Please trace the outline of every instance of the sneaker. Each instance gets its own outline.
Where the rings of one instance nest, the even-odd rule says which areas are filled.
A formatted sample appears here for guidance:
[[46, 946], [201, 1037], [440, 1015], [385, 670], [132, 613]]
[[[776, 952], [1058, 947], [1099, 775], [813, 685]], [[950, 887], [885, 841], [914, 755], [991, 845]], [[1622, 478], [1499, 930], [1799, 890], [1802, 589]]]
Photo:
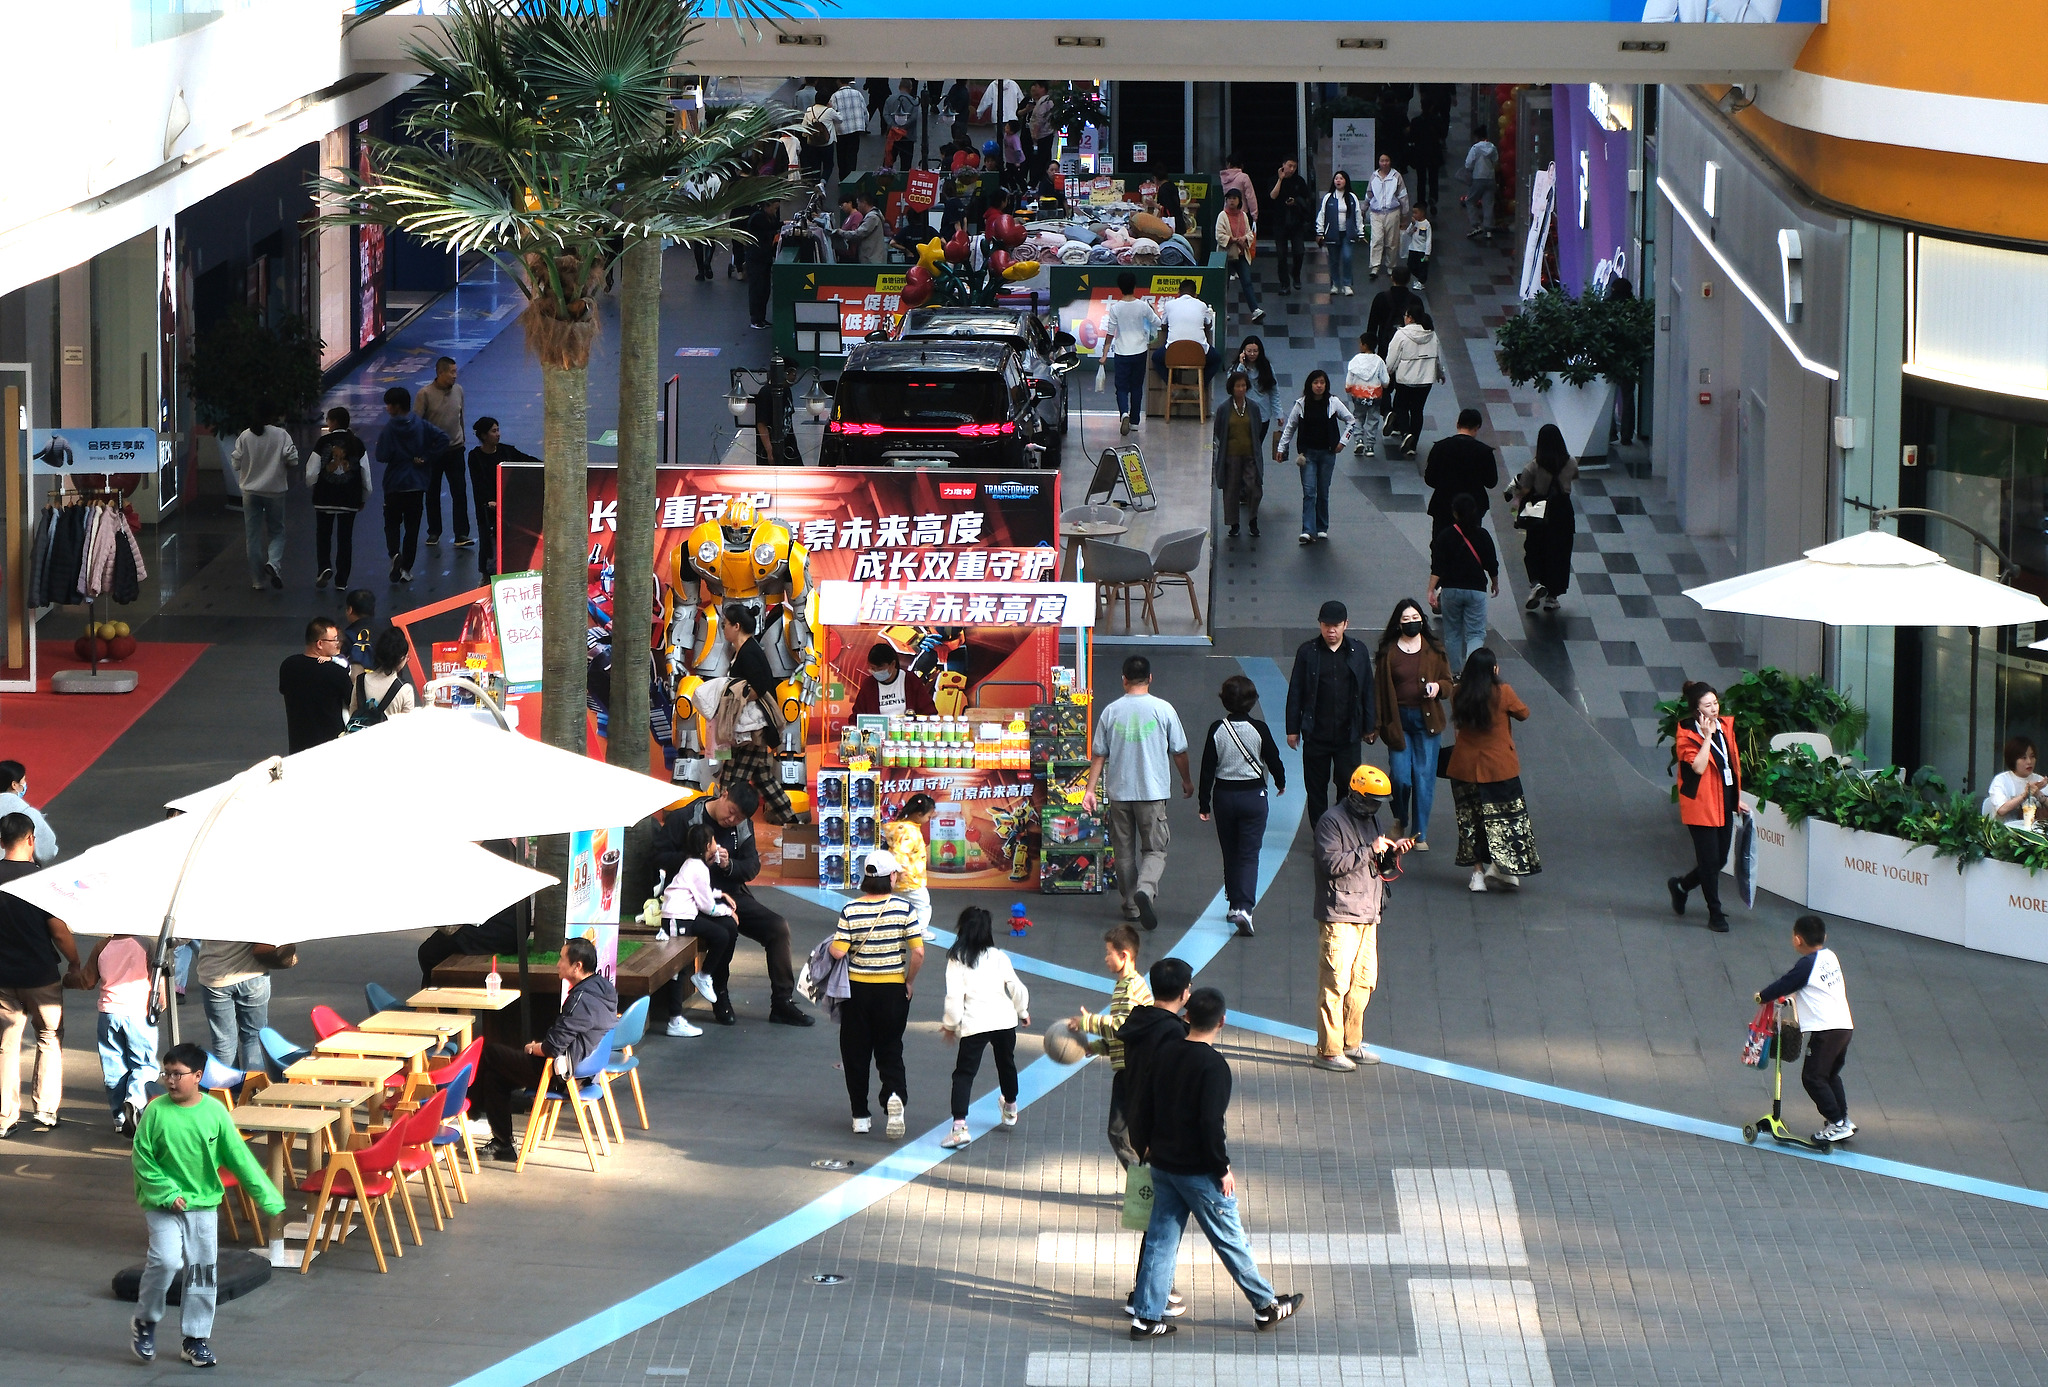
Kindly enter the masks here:
[[441, 542], [442, 536], [438, 534], [430, 534], [425, 538], [424, 543], [430, 546], [438, 546]]
[[867, 1116], [857, 1116], [852, 1119], [852, 1130], [854, 1134], [861, 1135], [870, 1134], [872, 1130], [872, 1118]]
[[131, 1353], [140, 1361], [146, 1363], [153, 1361], [155, 1354], [155, 1326], [136, 1319], [131, 1319]]
[[1352, 1072], [1358, 1067], [1356, 1063], [1342, 1053], [1335, 1055], [1316, 1054], [1312, 1062], [1315, 1067], [1336, 1072]]
[[1523, 604], [1525, 611], [1534, 612], [1538, 610], [1546, 593], [1544, 584], [1538, 583], [1531, 588], [1528, 596]]
[[1361, 443], [1354, 447], [1354, 457], [1363, 457], [1365, 454], [1365, 445]]
[[928, 943], [933, 943], [937, 941], [938, 937], [938, 932], [935, 926], [926, 925], [921, 932], [922, 938]]
[[465, 1122], [466, 1133], [474, 1141], [483, 1141], [487, 1142], [491, 1139], [492, 1133], [489, 1123], [486, 1119], [473, 1119]]
[[1710, 916], [1708, 927], [1712, 932], [1727, 933], [1731, 930], [1725, 915], [1717, 913]]
[[[1162, 1318], [1177, 1318], [1185, 1315], [1187, 1311], [1184, 1297], [1170, 1291]], [[1136, 1319], [1135, 1291], [1126, 1297], [1124, 1313]]]
[[1258, 523], [1255, 518], [1249, 525], [1249, 533], [1252, 538], [1259, 538], [1261, 534], [1260, 528]]
[[1417, 837], [1414, 842], [1413, 851], [1420, 852], [1427, 852], [1430, 850], [1428, 842], [1425, 838]]
[[701, 972], [692, 974], [692, 985], [699, 995], [706, 1001], [715, 1005], [719, 1000], [715, 986], [709, 975]]
[[1354, 296], [1354, 289], [1347, 285], [1341, 291], [1344, 296], [1349, 297]]
[[1367, 458], [1376, 459], [1376, 446], [1371, 444], [1363, 445], [1362, 456]]
[[183, 1340], [181, 1356], [186, 1363], [198, 1368], [211, 1368], [217, 1365], [217, 1360], [206, 1339], [189, 1337]]
[[40, 1116], [33, 1116], [30, 1121], [28, 1129], [32, 1134], [41, 1135], [56, 1131], [58, 1126], [58, 1120], [54, 1118], [47, 1118]]
[[264, 574], [270, 586], [276, 590], [282, 590], [285, 585], [280, 572], [274, 564], [266, 563], [264, 567]]
[[402, 569], [399, 574], [399, 581], [409, 584], [413, 579], [413, 574], [411, 570], [407, 569]]
[[1468, 890], [1475, 893], [1483, 893], [1487, 891], [1486, 878], [1483, 869], [1475, 868], [1468, 883]]
[[1228, 527], [1227, 533], [1229, 538], [1236, 538], [1240, 536], [1240, 527], [1237, 525], [1232, 525]]
[[1001, 1125], [1006, 1128], [1013, 1128], [1017, 1125], [1019, 1117], [1019, 1107], [1017, 1103], [1004, 1101], [1000, 1103]]
[[325, 589], [331, 584], [334, 578], [334, 570], [329, 567], [322, 569], [316, 577], [316, 589]]
[[1271, 1305], [1254, 1313], [1256, 1328], [1262, 1331], [1273, 1327], [1296, 1314], [1305, 1298], [1303, 1294], [1297, 1293], [1278, 1297]]
[[491, 1142], [485, 1149], [483, 1154], [488, 1158], [503, 1162], [516, 1162], [519, 1158], [519, 1151], [516, 1145], [509, 1140]]
[[756, 321], [749, 324], [751, 328], [759, 330], [763, 329], [767, 329], [771, 327], [771, 323], [767, 321]]
[[1251, 320], [1255, 323], [1263, 321], [1266, 315], [1262, 307], [1254, 310], [1251, 316]]
[[251, 591], [261, 592], [266, 590], [266, 585], [262, 580], [252, 580], [251, 585]]
[[1520, 883], [1517, 875], [1500, 870], [1492, 864], [1488, 864], [1485, 873], [1486, 879], [1493, 889], [1504, 891], [1513, 891], [1519, 888]]
[[400, 581], [403, 573], [399, 556], [393, 555], [389, 570], [390, 581]]
[[694, 1037], [703, 1035], [702, 1029], [694, 1025], [679, 1014], [672, 1017], [667, 1024], [665, 1034], [671, 1037]]
[[1837, 1124], [1827, 1124], [1811, 1135], [1810, 1140], [1817, 1144], [1828, 1144], [1836, 1140], [1839, 1129]]
[[1846, 1133], [1843, 1139], [1854, 1136], [1858, 1130], [1857, 1125], [1850, 1119], [1845, 1116], [1840, 1125], [1846, 1128]]
[[1320, 542], [1328, 540], [1328, 532], [1325, 530], [1319, 530], [1315, 532], [1315, 539]]
[[1350, 1059], [1359, 1065], [1366, 1066], [1376, 1065], [1381, 1062], [1380, 1057], [1361, 1043], [1360, 1045], [1343, 1051], [1344, 1056]]
[[1156, 930], [1158, 921], [1150, 893], [1140, 890], [1134, 893], [1134, 901], [1142, 928], [1148, 932]]
[[950, 1131], [940, 1142], [943, 1149], [958, 1149], [967, 1145], [972, 1141], [966, 1122], [955, 1120]]
[[1132, 1339], [1146, 1339], [1163, 1337], [1177, 1333], [1178, 1327], [1164, 1320], [1150, 1321], [1133, 1316], [1129, 1333]]
[[1674, 915], [1681, 916], [1685, 915], [1688, 897], [1688, 893], [1679, 876], [1667, 877], [1666, 883]]
[[772, 1007], [769, 1016], [770, 1023], [801, 1027], [808, 1027], [815, 1024], [815, 1017], [803, 1011], [792, 1002], [786, 1001]]
[[891, 1094], [886, 1105], [887, 1118], [885, 1126], [885, 1135], [894, 1138], [904, 1137], [906, 1130], [903, 1099], [901, 1095]]
[[1311, 544], [1313, 541], [1312, 535], [1308, 531], [1304, 530], [1298, 536], [1298, 543], [1304, 546]]
[[471, 549], [476, 547], [474, 539], [467, 537], [460, 537], [455, 540], [454, 545], [455, 549]]
[[1119, 428], [1120, 436], [1128, 436], [1131, 429], [1131, 422], [1129, 417], [1121, 414], [1119, 416]]

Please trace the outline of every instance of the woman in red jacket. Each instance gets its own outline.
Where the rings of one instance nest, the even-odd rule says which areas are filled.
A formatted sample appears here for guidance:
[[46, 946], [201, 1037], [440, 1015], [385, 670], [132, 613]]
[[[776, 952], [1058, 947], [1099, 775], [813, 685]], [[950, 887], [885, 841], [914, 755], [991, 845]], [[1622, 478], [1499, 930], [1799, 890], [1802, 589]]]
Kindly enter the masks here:
[[1684, 915], [1689, 893], [1697, 887], [1709, 910], [1708, 928], [1719, 933], [1730, 929], [1721, 906], [1718, 881], [1730, 850], [1736, 814], [1747, 813], [1740, 800], [1741, 770], [1732, 718], [1721, 716], [1717, 690], [1702, 682], [1686, 683], [1680, 695], [1690, 715], [1676, 730], [1680, 817], [1693, 841], [1696, 858], [1695, 868], [1684, 876], [1666, 880], [1674, 913]]

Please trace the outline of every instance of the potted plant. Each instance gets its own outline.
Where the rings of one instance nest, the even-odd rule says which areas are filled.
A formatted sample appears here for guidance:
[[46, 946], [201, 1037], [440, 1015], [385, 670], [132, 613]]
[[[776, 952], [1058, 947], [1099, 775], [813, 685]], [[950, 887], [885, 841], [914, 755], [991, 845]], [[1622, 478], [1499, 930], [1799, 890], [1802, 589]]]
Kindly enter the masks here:
[[1570, 452], [1576, 457], [1606, 455], [1607, 429], [1615, 387], [1635, 384], [1649, 360], [1654, 328], [1654, 311], [1648, 301], [1591, 288], [1577, 298], [1554, 286], [1525, 303], [1496, 330], [1496, 359], [1503, 373], [1516, 385], [1532, 385], [1546, 396]]

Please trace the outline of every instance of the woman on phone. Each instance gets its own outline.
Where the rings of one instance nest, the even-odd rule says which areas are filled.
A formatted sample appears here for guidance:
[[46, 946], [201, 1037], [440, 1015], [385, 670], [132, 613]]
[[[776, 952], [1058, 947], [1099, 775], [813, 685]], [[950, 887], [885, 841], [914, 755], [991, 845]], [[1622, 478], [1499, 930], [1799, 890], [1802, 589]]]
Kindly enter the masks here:
[[1680, 693], [1686, 712], [1676, 732], [1680, 818], [1692, 839], [1696, 862], [1686, 876], [1667, 879], [1674, 914], [1684, 915], [1689, 892], [1698, 888], [1709, 910], [1708, 929], [1728, 933], [1729, 926], [1720, 904], [1719, 879], [1730, 850], [1736, 814], [1749, 812], [1740, 802], [1741, 770], [1732, 717], [1722, 717], [1716, 689], [1702, 682], [1688, 682]]
[[1230, 371], [1243, 371], [1249, 378], [1249, 398], [1258, 408], [1269, 427], [1279, 420], [1282, 412], [1276, 377], [1260, 336], [1248, 333], [1243, 339]]

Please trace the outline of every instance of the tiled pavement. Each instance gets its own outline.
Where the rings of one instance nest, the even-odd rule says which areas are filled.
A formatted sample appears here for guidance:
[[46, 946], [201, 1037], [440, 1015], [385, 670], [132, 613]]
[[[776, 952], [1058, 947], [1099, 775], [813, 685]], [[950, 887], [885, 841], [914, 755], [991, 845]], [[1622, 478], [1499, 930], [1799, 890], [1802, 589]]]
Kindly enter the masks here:
[[[1138, 1235], [1117, 1229], [1121, 1177], [1099, 1133], [1109, 1074], [1099, 1065], [1027, 1108], [1016, 1132], [990, 1134], [868, 1211], [544, 1381], [577, 1387], [682, 1379], [697, 1387], [746, 1384], [953, 1383], [1119, 1387], [1321, 1383], [1813, 1383], [2039, 1382], [2048, 1370], [2048, 1215], [1633, 1126], [1386, 1067], [1344, 1077], [1307, 1069], [1293, 1048], [1231, 1030], [1224, 1046], [1237, 1074], [1230, 1135], [1246, 1223], [1265, 1250], [1275, 1288], [1307, 1293], [1303, 1316], [1270, 1334], [1254, 1333], [1247, 1306], [1198, 1237], [1177, 1282], [1190, 1307], [1172, 1340], [1133, 1345], [1118, 1312]], [[1451, 1195], [1432, 1228], [1414, 1184]], [[1488, 1195], [1502, 1185], [1512, 1201], [1498, 1223]]]

